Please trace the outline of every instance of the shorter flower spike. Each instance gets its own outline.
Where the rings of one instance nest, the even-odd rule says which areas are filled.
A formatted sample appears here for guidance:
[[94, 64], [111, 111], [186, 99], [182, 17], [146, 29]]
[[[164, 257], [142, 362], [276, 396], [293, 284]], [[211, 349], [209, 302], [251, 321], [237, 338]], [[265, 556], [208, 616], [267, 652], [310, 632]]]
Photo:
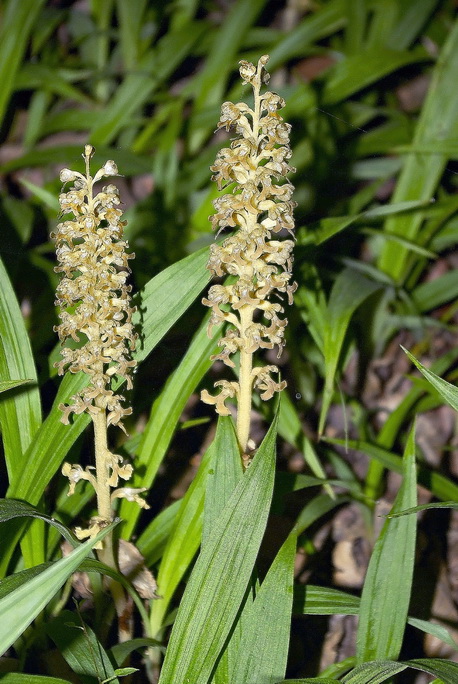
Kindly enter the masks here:
[[295, 169], [287, 163], [291, 156], [289, 141], [290, 125], [285, 123], [278, 112], [286, 104], [279, 95], [271, 92], [261, 93], [261, 85], [270, 79], [265, 67], [269, 56], [263, 55], [256, 66], [246, 61], [240, 61], [240, 75], [244, 83], [252, 86], [254, 97], [253, 109], [244, 103], [224, 102], [218, 128], [235, 129], [236, 136], [227, 147], [219, 152], [212, 167], [213, 179], [221, 190], [231, 185], [232, 190], [214, 200], [215, 212], [211, 219], [214, 230], [237, 229], [221, 243], [211, 245], [208, 268], [215, 277], [232, 276], [229, 283], [212, 285], [203, 303], [212, 309], [208, 331], [210, 335], [215, 324], [228, 323], [227, 330], [218, 342], [223, 351], [212, 357], [233, 368], [232, 355], [239, 353], [239, 382], [220, 381], [215, 384], [222, 389], [215, 397], [203, 390], [201, 397], [204, 402], [214, 405], [219, 415], [229, 415], [225, 400], [235, 398], [238, 404], [237, 429], [240, 446], [243, 454], [248, 444], [252, 389], [258, 389], [262, 400], [267, 400], [286, 386], [286, 381], [274, 381], [270, 374], [279, 372], [277, 366], [267, 366], [253, 369], [252, 356], [257, 350], [278, 348], [279, 357], [284, 346], [284, 333], [287, 321], [282, 303], [271, 299], [285, 294], [290, 304], [297, 285], [291, 279], [294, 239], [277, 239], [286, 233], [293, 234], [294, 227], [293, 210], [296, 204], [292, 199], [293, 187], [284, 177]]

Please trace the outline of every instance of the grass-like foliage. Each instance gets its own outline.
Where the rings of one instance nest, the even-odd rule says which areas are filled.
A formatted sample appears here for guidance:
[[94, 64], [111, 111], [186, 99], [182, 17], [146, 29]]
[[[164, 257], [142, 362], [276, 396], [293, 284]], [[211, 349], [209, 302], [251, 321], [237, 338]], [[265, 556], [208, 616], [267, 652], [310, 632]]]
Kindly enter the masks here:
[[457, 300], [458, 21], [453, 0], [327, 0], [304, 3], [269, 0], [192, 2], [0, 0], [1, 241], [0, 250], [0, 682], [7, 684], [105, 684], [122, 681], [162, 684], [396, 684], [457, 683], [458, 641], [456, 431]]

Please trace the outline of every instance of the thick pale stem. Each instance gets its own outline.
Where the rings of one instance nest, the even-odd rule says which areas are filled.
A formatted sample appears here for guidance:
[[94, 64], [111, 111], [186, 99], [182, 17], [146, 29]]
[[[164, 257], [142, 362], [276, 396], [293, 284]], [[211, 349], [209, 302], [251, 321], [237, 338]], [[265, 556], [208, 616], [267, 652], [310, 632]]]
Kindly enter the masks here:
[[[106, 410], [100, 406], [98, 412], [92, 415], [94, 427], [94, 433], [97, 489], [96, 487], [98, 515], [105, 522], [110, 523], [113, 518], [111, 503], [111, 491], [109, 483], [111, 456], [107, 443], [107, 431]], [[112, 595], [118, 617], [118, 633], [120, 641], [128, 641], [132, 636], [129, 622], [130, 611], [124, 590], [120, 584], [113, 579], [107, 578], [107, 584]], [[104, 538], [102, 549], [98, 551], [99, 560], [114, 570], [119, 571], [115, 556], [112, 532]]]
[[[240, 354], [239, 383], [237, 420], [237, 434], [240, 447], [243, 455], [247, 454], [246, 453], [250, 430], [252, 395], [252, 353], [241, 349]], [[253, 307], [247, 306], [241, 309], [240, 314], [241, 334], [243, 340], [245, 337], [245, 332], [252, 323], [253, 319]]]
[[[246, 461], [246, 454], [249, 437], [251, 420], [252, 392], [253, 377], [252, 379], [253, 357], [252, 352], [247, 352], [242, 348], [240, 352], [239, 385], [238, 401], [237, 424], [237, 434], [243, 460]], [[252, 129], [253, 139], [257, 140], [259, 130], [260, 108], [261, 100], [260, 96], [261, 78], [261, 70], [259, 69], [255, 83], [253, 84], [254, 102], [254, 107], [252, 123]], [[240, 311], [240, 332], [242, 339], [246, 343], [246, 331], [253, 322], [254, 308], [250, 306], [244, 306]], [[255, 228], [257, 221], [252, 215], [249, 217], [253, 224], [252, 228]], [[253, 160], [258, 150], [254, 150], [252, 154]], [[253, 170], [250, 175], [255, 177]]]

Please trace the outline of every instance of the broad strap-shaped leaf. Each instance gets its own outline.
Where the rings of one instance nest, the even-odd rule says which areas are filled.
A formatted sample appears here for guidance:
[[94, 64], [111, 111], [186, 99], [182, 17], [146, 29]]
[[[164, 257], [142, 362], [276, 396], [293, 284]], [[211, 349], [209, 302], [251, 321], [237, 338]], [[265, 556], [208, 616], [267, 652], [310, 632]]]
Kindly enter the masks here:
[[[204, 548], [213, 530], [229, 499], [243, 475], [243, 470], [232, 418], [220, 416], [214, 443], [216, 447], [216, 457], [212, 462], [212, 466], [207, 477], [204, 512], [204, 523], [202, 537], [202, 547]], [[235, 625], [229, 639], [219, 660], [217, 668], [213, 676], [211, 684], [223, 684], [234, 681], [234, 670], [239, 662], [240, 647], [247, 609], [253, 600], [253, 591], [248, 590]], [[255, 584], [254, 571], [251, 583]]]
[[319, 423], [319, 433], [322, 433], [334, 390], [334, 382], [344, 340], [350, 320], [357, 308], [371, 295], [379, 289], [381, 285], [352, 269], [346, 268], [338, 276], [333, 286], [329, 300], [323, 338], [323, 351], [325, 362], [325, 385]]
[[214, 442], [206, 452], [199, 467], [198, 471], [184, 497], [175, 520], [174, 526], [166, 545], [157, 577], [158, 591], [161, 598], [151, 605], [150, 632], [153, 637], [160, 631], [168, 606], [179, 583], [188, 569], [200, 545], [202, 532], [202, 520], [204, 507], [206, 480], [210, 467], [217, 455]]
[[[416, 532], [416, 520], [412, 515], [403, 518], [387, 519], [377, 540], [370, 560], [364, 584], [360, 605], [356, 655], [360, 662], [387, 658], [396, 659], [400, 653], [408, 612], [413, 574]], [[403, 461], [403, 481], [392, 510], [394, 513], [416, 504], [415, 427], [412, 427], [406, 445]]]
[[213, 460], [207, 476], [206, 485], [202, 539], [203, 547], [212, 532], [229, 499], [243, 475], [243, 470], [236, 436], [232, 418], [219, 416], [216, 435], [212, 446], [216, 456]]
[[95, 538], [87, 541], [69, 555], [54, 563], [39, 574], [12, 591], [0, 600], [0, 613], [2, 617], [0, 624], [0, 650], [3, 654], [17, 639], [43, 609], [69, 577], [75, 571], [97, 542], [101, 540], [114, 528], [112, 524], [99, 533]]
[[288, 537], [279, 551], [256, 595], [254, 601], [246, 606], [241, 640], [236, 664], [232, 672], [230, 681], [234, 684], [274, 684], [285, 675], [289, 644], [288, 635], [290, 631], [294, 577], [294, 566], [297, 538], [293, 531]]
[[64, 610], [45, 627], [47, 632], [74, 673], [85, 681], [91, 681], [91, 678], [95, 678], [100, 682], [109, 678], [115, 684], [119, 684], [111, 660], [91, 628], [83, 622], [78, 613]]
[[178, 611], [160, 678], [160, 684], [172, 684], [189, 681], [195, 684], [203, 684], [207, 682], [233, 625], [248, 586], [266, 524], [272, 497], [275, 467], [275, 444], [277, 423], [275, 419], [253, 461], [234, 491], [198, 559], [188, 584]]
[[[216, 340], [221, 331], [222, 325], [216, 326], [212, 340], [208, 338], [207, 329], [209, 316], [207, 315], [191, 341], [190, 345], [180, 363], [176, 369], [169, 378], [164, 388], [153, 404], [150, 417], [143, 433], [138, 451], [135, 458], [135, 469], [141, 476], [134, 475], [131, 486], [151, 487], [161, 464], [166, 454], [180, 417], [190, 396], [212, 364], [210, 358], [216, 347]], [[119, 513], [125, 522], [122, 529], [122, 535], [127, 539], [131, 536], [142, 510], [123, 499]]]
[[0, 398], [0, 421], [6, 462], [10, 482], [23, 475], [24, 465], [27, 461], [24, 455], [41, 424], [41, 407], [39, 393], [37, 387], [37, 376], [30, 343], [20, 308], [4, 265], [0, 259], [0, 382], [23, 380], [30, 380], [34, 386], [19, 389]]
[[336, 614], [351, 615], [355, 615], [359, 614], [360, 598], [345, 592], [332, 588], [309, 585], [299, 585], [295, 587], [293, 607], [293, 613], [301, 613], [311, 615], [331, 615]]

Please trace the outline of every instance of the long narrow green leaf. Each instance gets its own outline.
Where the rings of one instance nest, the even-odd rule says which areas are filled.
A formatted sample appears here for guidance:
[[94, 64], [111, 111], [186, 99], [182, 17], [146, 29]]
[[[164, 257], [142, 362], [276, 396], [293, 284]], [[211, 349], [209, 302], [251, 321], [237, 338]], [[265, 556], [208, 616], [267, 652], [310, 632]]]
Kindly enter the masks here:
[[[424, 144], [435, 145], [436, 141], [440, 143], [458, 138], [458, 97], [452, 96], [458, 65], [458, 19], [449, 34], [447, 40], [442, 49], [416, 129], [412, 146], [414, 151], [406, 155], [404, 165], [391, 201], [393, 203], [412, 200], [427, 200], [432, 197], [438, 182], [443, 172], [448, 159], [447, 151], [439, 151], [434, 155], [417, 152]], [[379, 260], [378, 267], [399, 283], [403, 278], [406, 260], [408, 253], [406, 249], [389, 242], [385, 244]], [[412, 215], [405, 215], [388, 219], [385, 225], [386, 231], [414, 241], [422, 224], [423, 215], [419, 212]]]
[[43, 609], [69, 577], [76, 570], [83, 560], [90, 552], [94, 545], [101, 540], [114, 528], [112, 524], [99, 533], [95, 538], [87, 541], [69, 555], [54, 563], [29, 581], [23, 584], [0, 600], [0, 613], [2, 617], [0, 624], [0, 652], [5, 652], [16, 640]]
[[347, 267], [338, 276], [331, 291], [324, 331], [324, 345], [323, 352], [325, 360], [325, 384], [319, 423], [319, 434], [323, 432], [326, 418], [330, 405], [334, 388], [334, 382], [342, 347], [350, 320], [356, 309], [371, 295], [378, 290], [381, 286], [363, 275]]
[[[216, 347], [215, 341], [221, 330], [221, 326], [217, 326], [212, 339], [208, 339], [207, 332], [208, 315], [196, 333], [185, 355], [177, 368], [169, 378], [163, 390], [153, 405], [150, 417], [143, 433], [139, 449], [135, 459], [135, 469], [142, 474], [133, 478], [133, 485], [150, 488], [161, 464], [166, 454], [180, 417], [189, 398], [211, 365], [210, 358]], [[133, 506], [127, 502], [123, 502], [120, 509], [120, 516], [126, 521], [121, 532], [126, 539], [130, 537], [141, 512], [137, 506]]]
[[174, 528], [169, 538], [165, 549], [157, 578], [160, 600], [154, 602], [151, 608], [150, 630], [153, 637], [160, 631], [169, 604], [178, 585], [198, 550], [201, 541], [202, 529], [202, 518], [204, 507], [206, 480], [210, 468], [217, 455], [215, 441], [204, 455], [198, 471], [186, 493], [181, 506], [176, 517]]
[[20, 386], [22, 385], [31, 383], [33, 381], [30, 379], [25, 379], [23, 380], [9, 380], [1, 382], [0, 383], [0, 393], [2, 393]]
[[140, 552], [145, 559], [145, 563], [149, 568], [156, 563], [162, 556], [168, 539], [176, 523], [176, 519], [183, 500], [181, 499], [174, 502], [158, 514], [142, 533], [138, 539], [136, 544]]
[[207, 682], [232, 627], [249, 582], [266, 524], [273, 490], [275, 458], [275, 443], [277, 424], [275, 420], [249, 468], [238, 485], [200, 555], [190, 579], [178, 611], [160, 678], [161, 684], [172, 684], [189, 681], [195, 684], [203, 684]]
[[18, 475], [23, 475], [25, 459], [24, 454], [32, 441], [41, 423], [41, 409], [39, 393], [37, 387], [37, 376], [30, 344], [21, 311], [6, 271], [0, 259], [0, 381], [5, 382], [29, 379], [35, 386], [20, 389], [1, 398], [0, 403], [0, 420], [6, 463], [10, 481], [14, 481]]
[[[458, 500], [458, 486], [448, 478], [426, 466], [420, 465], [418, 469], [418, 480], [420, 484], [428, 489], [437, 497], [445, 501], [454, 500]], [[395, 472], [402, 473], [402, 460], [400, 456], [396, 455], [389, 451], [367, 442], [326, 438], [327, 442], [335, 444], [362, 452], [382, 463], [385, 467]]]
[[297, 537], [293, 532], [288, 537], [276, 557], [252, 603], [247, 608], [236, 666], [231, 674], [231, 681], [235, 684], [274, 684], [285, 674], [289, 643], [287, 636], [290, 630], [294, 578], [293, 576]]
[[421, 364], [409, 351], [402, 347], [409, 358], [436, 390], [438, 391], [445, 401], [448, 404], [456, 411], [458, 411], [458, 388], [443, 379]]
[[23, 0], [19, 4], [14, 0], [9, 0], [3, 10], [0, 37], [0, 81], [2, 85], [0, 96], [0, 121], [2, 121], [11, 95], [14, 88], [16, 74], [24, 55], [30, 36], [38, 15], [45, 3], [45, 0]]
[[[356, 656], [360, 662], [386, 658], [397, 658], [401, 648], [409, 606], [413, 574], [416, 530], [416, 520], [412, 515], [402, 518], [386, 520], [371, 556], [362, 593], [358, 626]], [[408, 439], [404, 455], [403, 482], [392, 509], [394, 513], [416, 504], [415, 430], [413, 426]]]
[[[237, 441], [231, 417], [219, 417], [218, 422], [217, 433], [215, 437], [216, 455], [208, 474], [206, 486], [202, 540], [202, 548], [204, 548], [218, 520], [241, 478], [243, 474], [243, 470]], [[253, 600], [252, 592], [248, 591], [235, 626], [219, 660], [211, 684], [223, 684], [234, 681], [234, 668], [238, 666], [242, 633], [245, 626], [245, 619], [248, 606]]]
[[134, 72], [127, 75], [122, 83], [117, 89], [112, 100], [102, 113], [101, 117], [96, 118], [90, 138], [91, 143], [96, 146], [112, 142], [125, 125], [130, 121], [132, 116], [147, 100], [153, 91], [171, 75], [202, 35], [204, 30], [204, 24], [196, 22], [190, 22], [175, 31], [164, 35], [158, 43], [154, 51], [147, 53], [139, 62]]
[[29, 517], [30, 518], [40, 519], [56, 528], [67, 541], [73, 546], [78, 545], [76, 538], [68, 528], [60, 522], [41, 512], [29, 504], [25, 502], [12, 499], [0, 499], [0, 523], [17, 518]]
[[331, 615], [335, 614], [352, 615], [359, 614], [360, 598], [337, 589], [308, 585], [300, 585], [295, 588], [293, 608], [294, 613], [301, 613], [311, 615]]

